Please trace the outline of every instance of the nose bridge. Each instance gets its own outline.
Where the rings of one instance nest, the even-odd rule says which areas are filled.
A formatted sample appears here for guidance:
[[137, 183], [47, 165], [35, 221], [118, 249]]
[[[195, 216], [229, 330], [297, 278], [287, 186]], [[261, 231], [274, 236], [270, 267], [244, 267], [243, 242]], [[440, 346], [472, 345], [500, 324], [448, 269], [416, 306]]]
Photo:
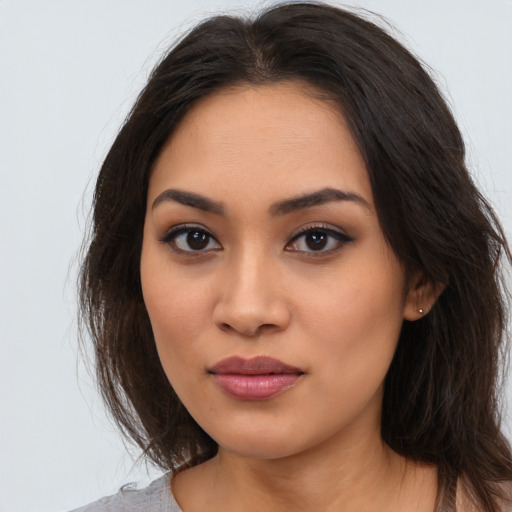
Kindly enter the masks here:
[[274, 271], [273, 267], [275, 263], [264, 248], [256, 240], [236, 252], [232, 261], [231, 273], [234, 283], [233, 289], [230, 291], [243, 295], [243, 293], [260, 295], [260, 293], [265, 293], [271, 291], [265, 288], [264, 279], [265, 275], [270, 276]]
[[282, 330], [288, 325], [289, 319], [288, 304], [281, 284], [279, 263], [276, 257], [259, 242], [255, 240], [234, 250], [227, 261], [219, 300], [214, 313], [214, 320], [221, 329], [233, 330], [246, 335], [254, 335], [263, 330]]

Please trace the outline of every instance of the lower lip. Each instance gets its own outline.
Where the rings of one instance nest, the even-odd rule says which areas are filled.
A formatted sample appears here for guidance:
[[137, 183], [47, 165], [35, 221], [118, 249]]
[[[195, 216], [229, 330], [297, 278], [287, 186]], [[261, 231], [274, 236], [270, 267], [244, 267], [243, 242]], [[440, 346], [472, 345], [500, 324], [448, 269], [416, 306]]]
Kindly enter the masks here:
[[233, 398], [241, 400], [252, 401], [265, 400], [276, 396], [286, 391], [294, 386], [302, 375], [297, 373], [286, 373], [282, 374], [245, 375], [239, 374], [213, 374], [216, 381], [220, 386], [224, 392]]

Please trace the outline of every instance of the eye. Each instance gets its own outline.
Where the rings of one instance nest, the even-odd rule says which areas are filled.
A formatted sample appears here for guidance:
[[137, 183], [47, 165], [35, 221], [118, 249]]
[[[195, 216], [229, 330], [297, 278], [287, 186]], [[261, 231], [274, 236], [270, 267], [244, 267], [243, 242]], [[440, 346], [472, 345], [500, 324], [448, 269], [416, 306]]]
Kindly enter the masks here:
[[161, 241], [170, 245], [172, 249], [178, 252], [204, 252], [221, 249], [221, 245], [219, 243], [209, 232], [202, 228], [197, 226], [179, 226], [174, 228], [163, 237]]
[[318, 227], [312, 227], [304, 230], [294, 237], [288, 245], [287, 244], [286, 250], [290, 251], [307, 252], [330, 252], [339, 248], [344, 244], [354, 240], [343, 233], [330, 228]]

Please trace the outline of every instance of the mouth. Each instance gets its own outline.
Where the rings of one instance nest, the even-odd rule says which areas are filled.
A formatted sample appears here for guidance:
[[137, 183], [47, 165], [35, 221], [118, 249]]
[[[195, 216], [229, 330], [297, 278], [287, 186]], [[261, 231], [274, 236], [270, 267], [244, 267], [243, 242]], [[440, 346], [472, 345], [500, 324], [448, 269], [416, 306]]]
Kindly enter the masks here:
[[238, 400], [252, 401], [265, 400], [272, 398], [292, 388], [304, 374], [301, 369], [288, 365], [276, 359], [263, 356], [247, 359], [235, 356], [220, 361], [207, 371], [227, 395]]

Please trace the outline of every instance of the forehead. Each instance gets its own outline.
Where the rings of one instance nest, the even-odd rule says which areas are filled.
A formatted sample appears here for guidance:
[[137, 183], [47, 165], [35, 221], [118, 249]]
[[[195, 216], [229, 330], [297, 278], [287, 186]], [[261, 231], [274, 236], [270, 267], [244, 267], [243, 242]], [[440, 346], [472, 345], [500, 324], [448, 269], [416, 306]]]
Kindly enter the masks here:
[[201, 192], [243, 193], [252, 197], [258, 193], [270, 201], [315, 189], [329, 187], [355, 190], [371, 203], [371, 192], [364, 161], [342, 114], [332, 103], [320, 99], [305, 85], [293, 81], [268, 85], [242, 85], [223, 89], [198, 101], [185, 116], [164, 147], [154, 166], [150, 182], [149, 199], [168, 187], [183, 188]]

